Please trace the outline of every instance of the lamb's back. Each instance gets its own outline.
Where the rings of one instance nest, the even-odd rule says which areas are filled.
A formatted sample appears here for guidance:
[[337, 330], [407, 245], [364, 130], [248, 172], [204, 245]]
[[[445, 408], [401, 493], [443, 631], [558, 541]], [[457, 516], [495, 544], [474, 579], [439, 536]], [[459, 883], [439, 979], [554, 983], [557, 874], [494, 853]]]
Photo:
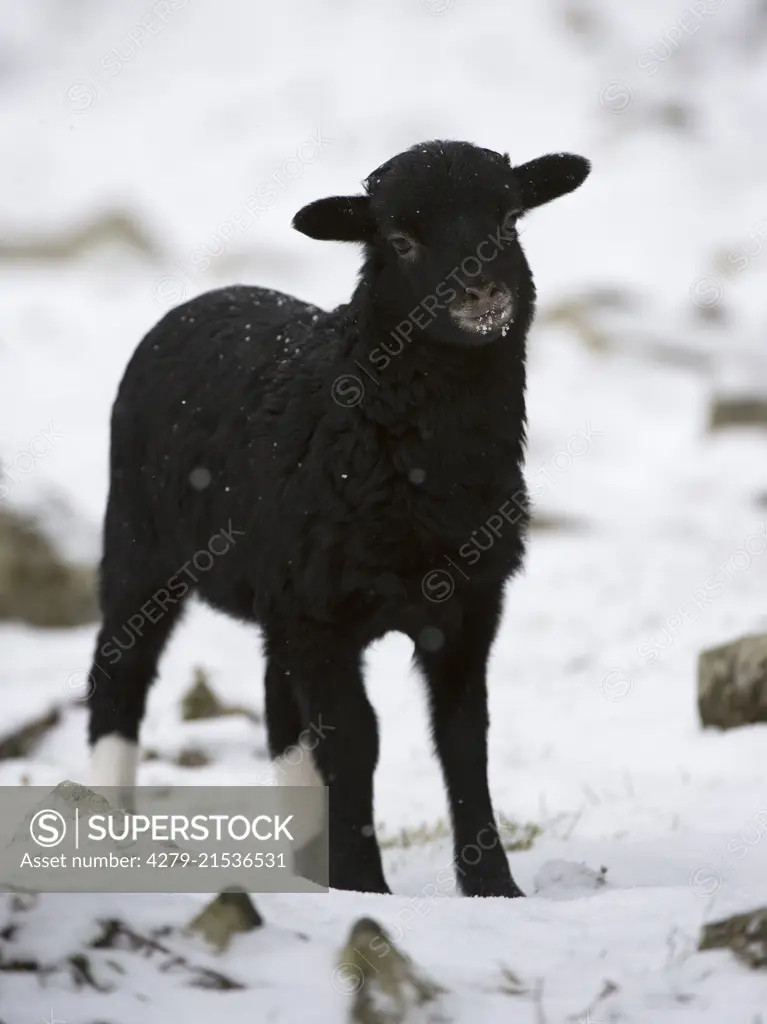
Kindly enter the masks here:
[[[118, 396], [118, 405], [138, 411], [152, 397], [152, 418], [156, 420], [158, 407], [196, 400], [210, 412], [216, 404], [230, 409], [233, 391], [241, 387], [247, 377], [248, 388], [267, 389], [279, 366], [281, 348], [287, 348], [287, 340], [310, 335], [314, 325], [324, 314], [322, 310], [281, 292], [248, 286], [234, 286], [205, 293], [169, 311], [148, 333], [139, 344], [125, 372]], [[280, 331], [281, 326], [286, 328], [284, 338]]]
[[[272, 479], [298, 460], [316, 424], [314, 413], [336, 345], [332, 315], [281, 292], [238, 285], [206, 293], [170, 311], [140, 342], [125, 372], [114, 406], [112, 421], [112, 478], [123, 473], [134, 481], [140, 475], [142, 496], [159, 516], [175, 515], [174, 533], [189, 526], [194, 536], [210, 530], [210, 517], [237, 510], [238, 500], [250, 504], [249, 515]], [[158, 522], [159, 535], [172, 524]]]

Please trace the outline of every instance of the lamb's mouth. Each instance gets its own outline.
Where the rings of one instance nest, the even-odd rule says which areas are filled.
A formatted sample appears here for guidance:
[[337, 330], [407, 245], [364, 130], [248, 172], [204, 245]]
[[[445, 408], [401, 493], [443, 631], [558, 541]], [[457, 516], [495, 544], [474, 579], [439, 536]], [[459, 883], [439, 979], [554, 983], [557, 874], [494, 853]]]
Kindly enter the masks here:
[[451, 311], [451, 315], [458, 326], [463, 330], [469, 333], [486, 336], [500, 333], [504, 335], [513, 320], [513, 303], [509, 302], [499, 309], [493, 309], [475, 316], [457, 311]]

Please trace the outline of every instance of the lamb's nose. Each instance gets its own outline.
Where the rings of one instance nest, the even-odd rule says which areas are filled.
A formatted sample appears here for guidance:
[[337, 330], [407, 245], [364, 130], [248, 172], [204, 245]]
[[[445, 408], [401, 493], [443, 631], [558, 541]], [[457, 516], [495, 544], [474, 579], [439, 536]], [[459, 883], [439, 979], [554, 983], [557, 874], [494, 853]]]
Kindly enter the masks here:
[[479, 315], [492, 309], [500, 309], [510, 300], [510, 290], [504, 285], [492, 282], [479, 286], [465, 286], [466, 304]]

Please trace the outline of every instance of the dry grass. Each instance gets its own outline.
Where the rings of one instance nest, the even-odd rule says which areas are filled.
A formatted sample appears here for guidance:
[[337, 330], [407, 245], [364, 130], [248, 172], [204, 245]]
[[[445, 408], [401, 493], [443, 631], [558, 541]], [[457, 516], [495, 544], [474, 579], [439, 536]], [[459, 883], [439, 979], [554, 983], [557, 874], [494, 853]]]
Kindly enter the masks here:
[[[379, 825], [379, 841], [382, 849], [408, 849], [414, 847], [421, 847], [452, 838], [452, 830], [450, 824], [442, 818], [431, 824], [423, 823], [416, 827], [404, 828], [393, 834], [388, 834], [384, 824]], [[508, 852], [528, 851], [542, 832], [541, 827], [534, 823], [521, 824], [499, 815], [499, 826], [503, 847]]]

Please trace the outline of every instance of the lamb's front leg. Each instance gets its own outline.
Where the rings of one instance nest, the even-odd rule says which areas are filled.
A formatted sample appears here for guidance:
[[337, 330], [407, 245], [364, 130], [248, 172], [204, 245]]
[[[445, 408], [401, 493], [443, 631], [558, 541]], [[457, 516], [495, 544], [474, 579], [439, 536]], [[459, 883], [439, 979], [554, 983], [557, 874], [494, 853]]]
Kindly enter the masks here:
[[329, 883], [332, 888], [389, 893], [383, 874], [380, 851], [374, 830], [373, 777], [378, 758], [378, 731], [375, 713], [366, 695], [361, 669], [362, 651], [339, 631], [313, 623], [304, 622], [287, 631], [268, 630], [268, 652], [271, 665], [279, 668], [290, 685], [305, 730], [313, 737], [311, 755], [322, 780], [329, 788]]
[[416, 638], [416, 658], [424, 673], [428, 685], [433, 734], [449, 798], [453, 827], [456, 878], [464, 895], [516, 897], [524, 895], [513, 880], [495, 822], [489, 793], [487, 773], [487, 733], [488, 727], [486, 665], [501, 613], [502, 593], [500, 587], [472, 593], [468, 598], [459, 626], [442, 630], [435, 618], [435, 627], [423, 629]]

